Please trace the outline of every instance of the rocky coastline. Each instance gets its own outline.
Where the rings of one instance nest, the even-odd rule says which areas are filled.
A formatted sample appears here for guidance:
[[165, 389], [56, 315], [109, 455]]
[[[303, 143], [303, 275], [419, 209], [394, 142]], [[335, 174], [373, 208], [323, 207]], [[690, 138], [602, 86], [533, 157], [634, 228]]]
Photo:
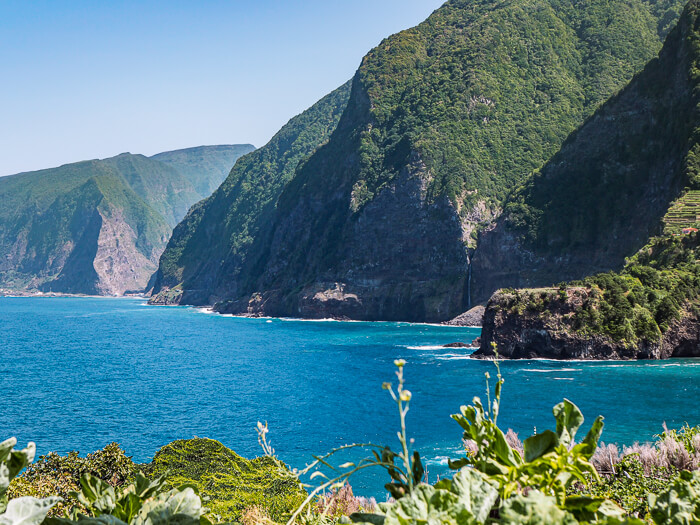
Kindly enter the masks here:
[[[473, 355], [474, 358], [495, 358], [494, 344], [500, 358], [513, 359], [597, 360], [665, 359], [679, 357], [700, 357], [700, 317], [690, 309], [685, 309], [680, 316], [657, 341], [641, 340], [634, 343], [614, 340], [602, 334], [589, 333], [574, 326], [573, 315], [586, 299], [589, 292], [584, 288], [570, 288], [562, 291], [555, 289], [501, 290], [494, 294], [486, 307], [480, 347]], [[533, 297], [544, 297], [545, 293], [548, 300], [546, 308], [537, 308]], [[517, 294], [527, 295], [519, 304], [515, 299]], [[522, 304], [529, 305], [522, 309]]]

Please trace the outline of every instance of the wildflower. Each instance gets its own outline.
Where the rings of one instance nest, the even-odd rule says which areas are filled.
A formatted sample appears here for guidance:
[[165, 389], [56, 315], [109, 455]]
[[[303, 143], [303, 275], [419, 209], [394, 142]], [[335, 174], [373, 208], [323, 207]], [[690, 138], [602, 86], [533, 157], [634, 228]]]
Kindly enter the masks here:
[[390, 390], [391, 388], [391, 383], [387, 382], [383, 382], [382, 385], [382, 389], [386, 390]]
[[394, 361], [395, 366], [399, 367], [399, 368], [403, 367], [406, 363], [407, 362], [403, 359], [398, 359]]
[[410, 400], [412, 396], [411, 392], [408, 390], [402, 390], [400, 393], [400, 397], [401, 401], [407, 402], [410, 401]]

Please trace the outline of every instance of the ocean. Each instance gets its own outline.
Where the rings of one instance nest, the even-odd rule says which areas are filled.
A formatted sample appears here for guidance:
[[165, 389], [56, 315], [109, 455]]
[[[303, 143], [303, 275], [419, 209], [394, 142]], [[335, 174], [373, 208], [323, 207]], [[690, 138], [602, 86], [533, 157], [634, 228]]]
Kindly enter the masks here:
[[[316, 456], [348, 443], [370, 442], [397, 448], [398, 413], [388, 393], [380, 387], [385, 381], [396, 383], [394, 359], [405, 359], [406, 386], [413, 394], [407, 419], [408, 433], [426, 463], [430, 481], [448, 473], [447, 458], [460, 457], [462, 429], [449, 417], [476, 396], [485, 397], [485, 371], [495, 378], [494, 363], [469, 359], [470, 349], [442, 347], [449, 342], [469, 342], [481, 333], [479, 329], [390, 322], [350, 322], [236, 318], [187, 307], [149, 307], [142, 299], [106, 298], [0, 298], [0, 396], [0, 439], [16, 435], [20, 444], [36, 441], [39, 453], [78, 451], [84, 455], [116, 440], [136, 462], [149, 462], [158, 448], [174, 440], [196, 436], [217, 439], [241, 455], [251, 457], [262, 454], [256, 432], [257, 421], [269, 423], [269, 439], [278, 457], [294, 468], [302, 468]], [[551, 408], [565, 397], [578, 404], [586, 418], [582, 433], [599, 413], [605, 417], [604, 442], [623, 444], [650, 440], [664, 428], [700, 423], [700, 360], [625, 362], [562, 362], [534, 360], [502, 362], [504, 380], [500, 427], [514, 429], [523, 438], [554, 425]], [[351, 480], [355, 493], [384, 499], [387, 476], [380, 471], [366, 473]], [[366, 455], [354, 450], [341, 459], [358, 460]]]

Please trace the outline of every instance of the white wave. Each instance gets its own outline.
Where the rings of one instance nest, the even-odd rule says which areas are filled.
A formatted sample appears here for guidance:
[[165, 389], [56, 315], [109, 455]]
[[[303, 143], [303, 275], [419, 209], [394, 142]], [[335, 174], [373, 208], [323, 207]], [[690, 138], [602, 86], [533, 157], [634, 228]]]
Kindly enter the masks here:
[[571, 372], [578, 371], [582, 371], [582, 369], [572, 368], [555, 368], [551, 369], [525, 369], [521, 370], [524, 372], [547, 373]]
[[573, 379], [575, 378], [568, 378], [556, 377], [551, 378], [554, 380], [571, 381], [575, 380]]
[[445, 350], [446, 348], [445, 346], [441, 345], [426, 345], [422, 346], [405, 346], [406, 349], [413, 350]]

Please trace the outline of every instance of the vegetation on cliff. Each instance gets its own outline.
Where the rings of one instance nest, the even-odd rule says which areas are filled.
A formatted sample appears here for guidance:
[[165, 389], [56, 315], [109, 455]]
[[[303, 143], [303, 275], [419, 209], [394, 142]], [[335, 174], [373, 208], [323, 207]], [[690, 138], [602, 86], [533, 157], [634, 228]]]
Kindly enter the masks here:
[[[591, 258], [610, 252], [610, 267], [614, 267], [624, 255], [629, 256], [643, 245], [651, 235], [661, 233], [662, 223], [667, 233], [680, 233], [681, 229], [698, 222], [694, 212], [699, 186], [699, 130], [700, 35], [696, 27], [700, 9], [697, 2], [691, 1], [686, 7], [679, 23], [669, 35], [658, 58], [651, 61], [625, 88], [610, 99], [579, 129], [567, 139], [560, 151], [518, 189], [506, 204], [504, 218], [507, 228], [520, 234], [525, 247], [545, 257], [566, 256], [573, 252], [595, 252]], [[612, 253], [617, 254], [618, 260], [612, 260]]]
[[[700, 14], [700, 2], [692, 1], [687, 5], [676, 28], [670, 34], [658, 58], [650, 63], [625, 89], [604, 105], [591, 120], [569, 139], [560, 152], [516, 193], [507, 206], [502, 225], [519, 235], [523, 246], [555, 266], [565, 264], [579, 273], [599, 259], [614, 267], [627, 256], [620, 271], [597, 274], [560, 285], [560, 290], [507, 290], [495, 296], [491, 308], [501, 309], [499, 326], [488, 327], [483, 351], [487, 354], [491, 336], [497, 344], [512, 327], [525, 325], [528, 317], [551, 336], [539, 342], [543, 356], [552, 340], [570, 336], [583, 344], [587, 338], [596, 346], [639, 349], [638, 357], [689, 355], [696, 350], [685, 348], [688, 338], [677, 334], [685, 320], [696, 322], [700, 296], [700, 271], [697, 233], [686, 229], [698, 222], [694, 212], [697, 195], [697, 167], [700, 64], [700, 34], [696, 29]], [[526, 353], [537, 354], [534, 339]], [[662, 352], [648, 351], [659, 346], [669, 346]], [[540, 281], [552, 274], [543, 272]], [[610, 353], [601, 349], [601, 358]], [[664, 234], [649, 238], [655, 232]]]
[[[449, 319], [466, 308], [466, 269], [469, 247], [474, 248], [477, 228], [497, 215], [506, 193], [555, 153], [567, 136], [654, 56], [681, 9], [681, 2], [532, 0], [516, 3], [450, 1], [433, 13], [424, 23], [386, 39], [365, 57], [354, 79], [348, 105], [334, 132], [323, 134], [328, 143], [314, 151], [294, 172], [279, 174], [286, 149], [273, 147], [248, 158], [250, 177], [245, 185], [237, 180], [244, 167], [240, 162], [223, 189], [181, 224], [160, 266], [160, 286], [171, 288], [183, 282], [183, 301], [204, 304], [226, 299], [247, 301], [251, 294], [274, 291], [277, 295], [262, 302], [280, 315], [299, 314], [302, 302], [333, 282], [348, 289], [347, 297], [308, 306], [327, 315], [348, 315], [342, 308], [355, 300], [370, 319], [407, 318], [406, 312], [415, 311], [424, 319]], [[271, 181], [256, 172], [277, 166], [278, 177]], [[268, 183], [263, 189], [256, 186], [257, 176]], [[251, 209], [250, 200], [264, 203]]]
[[[173, 226], [184, 216], [190, 206], [205, 196], [195, 189], [190, 172], [201, 162], [196, 182], [219, 181], [220, 162], [226, 162], [251, 148], [223, 146], [171, 152], [164, 159], [167, 163], [142, 156], [125, 153], [112, 158], [74, 163], [55, 168], [0, 178], [0, 287], [14, 289], [37, 289], [74, 293], [110, 294], [143, 289], [154, 270]], [[188, 166], [184, 174], [170, 164]]]
[[208, 292], [204, 300], [220, 286], [235, 286], [235, 279], [254, 239], [264, 232], [263, 228], [274, 210], [277, 199], [284, 186], [293, 176], [299, 164], [326, 140], [334, 130], [347, 103], [350, 87], [347, 83], [328, 95], [306, 111], [290, 120], [266, 145], [240, 159], [219, 189], [210, 197], [193, 208], [184, 220], [176, 227], [160, 262], [156, 292], [182, 284], [185, 289], [204, 290]]

